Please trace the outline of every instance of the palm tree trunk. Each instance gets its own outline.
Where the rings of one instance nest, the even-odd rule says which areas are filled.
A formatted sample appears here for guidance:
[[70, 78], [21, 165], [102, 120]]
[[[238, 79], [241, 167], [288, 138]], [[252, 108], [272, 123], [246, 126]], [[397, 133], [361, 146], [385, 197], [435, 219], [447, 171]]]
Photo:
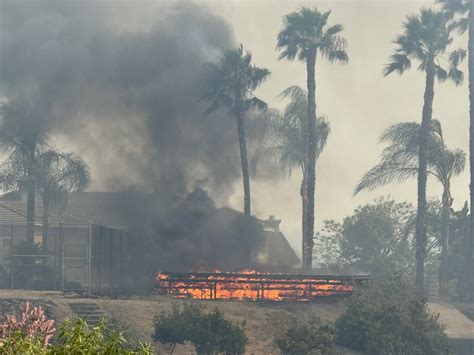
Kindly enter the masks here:
[[306, 240], [305, 235], [305, 227], [306, 215], [305, 211], [306, 207], [306, 190], [305, 192], [306, 186], [306, 182], [305, 173], [303, 170], [303, 176], [300, 189], [300, 193], [302, 201], [302, 256], [303, 258], [305, 252], [304, 247], [304, 241]]
[[245, 118], [243, 113], [239, 110], [237, 117], [238, 135], [240, 151], [241, 162], [243, 182], [244, 196], [244, 214], [251, 216], [250, 191], [250, 183], [249, 174], [248, 161], [246, 141], [246, 135]]
[[427, 142], [430, 131], [432, 116], [432, 107], [434, 96], [434, 82], [435, 74], [433, 60], [428, 65], [426, 71], [426, 80], [420, 137], [418, 174], [417, 189], [417, 198], [416, 239], [416, 290], [419, 297], [425, 297], [424, 276], [424, 264], [426, 256], [427, 241], [426, 222], [426, 211], [427, 207], [426, 196], [427, 174]]
[[[469, 157], [470, 163], [470, 238], [469, 247], [470, 249], [468, 265], [472, 271], [474, 268], [474, 214], [472, 213], [474, 204], [474, 1], [471, 1], [469, 11], [469, 26], [468, 49], [468, 60], [469, 82], [470, 119]], [[471, 273], [469, 289], [470, 287], [470, 296], [471, 300], [474, 300], [474, 273]]]
[[441, 250], [439, 272], [439, 292], [441, 296], [445, 296], [447, 293], [447, 283], [449, 278], [448, 271], [448, 256], [449, 234], [450, 212], [451, 205], [452, 203], [452, 199], [450, 194], [449, 187], [445, 187], [442, 198], [442, 216], [441, 239]]
[[315, 186], [316, 174], [315, 170], [316, 156], [316, 101], [315, 97], [316, 93], [315, 71], [316, 57], [316, 50], [307, 57], [307, 78], [308, 100], [308, 113], [307, 136], [307, 160], [306, 164], [307, 168], [306, 175], [306, 199], [304, 232], [303, 233], [305, 239], [303, 243], [303, 269], [306, 273], [312, 270], [313, 239], [314, 233], [314, 228], [315, 212], [314, 208], [315, 202]]

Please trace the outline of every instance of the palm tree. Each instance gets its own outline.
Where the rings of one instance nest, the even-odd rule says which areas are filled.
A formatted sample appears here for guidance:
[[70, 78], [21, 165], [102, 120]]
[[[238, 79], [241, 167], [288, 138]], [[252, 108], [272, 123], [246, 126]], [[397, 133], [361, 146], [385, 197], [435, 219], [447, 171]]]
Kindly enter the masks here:
[[455, 27], [450, 24], [445, 12], [422, 8], [419, 14], [408, 16], [404, 24], [404, 33], [398, 36], [394, 42], [397, 46], [395, 52], [391, 57], [391, 62], [386, 65], [384, 72], [386, 76], [395, 72], [402, 74], [411, 67], [412, 60], [419, 62], [418, 70], [425, 72], [425, 88], [421, 127], [419, 139], [417, 197], [416, 248], [416, 288], [419, 296], [424, 296], [424, 263], [426, 256], [427, 237], [426, 232], [426, 214], [427, 150], [428, 138], [431, 125], [434, 94], [434, 82], [436, 77], [440, 82], [450, 78], [456, 85], [462, 84], [463, 74], [457, 67], [466, 55], [466, 51], [460, 49], [449, 54], [449, 67], [446, 71], [441, 64], [452, 40], [451, 34]]
[[[302, 178], [300, 193], [302, 200], [302, 230], [304, 230], [306, 201], [306, 193], [305, 193], [307, 165], [306, 155], [307, 143], [306, 145], [307, 109], [308, 105], [307, 100], [307, 92], [298, 86], [292, 86], [284, 90], [280, 95], [281, 98], [289, 98], [290, 100], [284, 111], [282, 116], [278, 110], [268, 110], [265, 115], [268, 119], [271, 133], [271, 141], [270, 146], [266, 151], [269, 158], [275, 161], [281, 167], [283, 171], [291, 175], [293, 168], [301, 168]], [[330, 132], [330, 127], [329, 123], [325, 117], [318, 117], [316, 124], [316, 160], [324, 149]], [[303, 236], [303, 248], [305, 239]]]
[[[454, 18], [459, 32], [461, 34], [468, 30], [468, 61], [469, 83], [469, 100], [470, 104], [469, 125], [469, 148], [470, 182], [470, 206], [472, 211], [474, 204], [474, 26], [468, 25], [474, 21], [474, 1], [468, 0], [438, 0], [448, 14]], [[474, 269], [474, 214], [470, 213], [470, 251], [471, 259], [470, 261], [471, 269]], [[471, 298], [474, 299], [474, 276], [471, 280]]]
[[[421, 126], [415, 122], [405, 122], [391, 126], [382, 134], [380, 141], [390, 144], [384, 150], [381, 156], [381, 162], [367, 172], [360, 181], [355, 190], [355, 195], [363, 190], [373, 190], [387, 184], [406, 180], [418, 176], [419, 153]], [[450, 182], [452, 177], [461, 174], [464, 169], [465, 159], [465, 154], [461, 149], [450, 150], [446, 148], [440, 122], [432, 119], [427, 144], [427, 174], [436, 178], [441, 184], [443, 188], [442, 202], [441, 236], [440, 241], [441, 251], [439, 275], [440, 289], [444, 289], [448, 280], [448, 250], [450, 213], [453, 200], [450, 189]]]
[[35, 195], [35, 176], [34, 171], [37, 157], [40, 151], [47, 145], [49, 128], [38, 107], [45, 107], [42, 105], [37, 105], [25, 100], [15, 100], [0, 103], [0, 115], [3, 119], [0, 126], [0, 147], [7, 153], [8, 157], [2, 166], [0, 177], [0, 183], [3, 190], [9, 191], [13, 188], [26, 191], [27, 195], [27, 245], [32, 251], [34, 246]]
[[38, 192], [41, 195], [43, 204], [43, 215], [42, 219], [43, 225], [43, 250], [45, 253], [48, 249], [48, 237], [50, 214], [51, 209], [62, 204], [64, 208], [67, 202], [69, 192], [83, 191], [89, 185], [90, 179], [90, 175], [88, 166], [82, 159], [71, 153], [61, 153], [51, 149], [38, 156], [35, 170], [36, 184]]
[[301, 61], [306, 62], [307, 72], [307, 90], [308, 100], [306, 133], [307, 137], [306, 160], [306, 185], [305, 192], [307, 196], [305, 210], [306, 215], [303, 231], [303, 269], [309, 272], [312, 268], [312, 259], [314, 243], [313, 239], [314, 233], [315, 204], [316, 156], [316, 91], [315, 68], [318, 54], [323, 58], [331, 62], [348, 62], [348, 56], [345, 50], [347, 46], [346, 40], [338, 34], [344, 29], [340, 24], [328, 26], [329, 11], [322, 13], [315, 8], [302, 7], [299, 11], [288, 14], [284, 18], [284, 26], [277, 38], [277, 47], [281, 52], [279, 58], [293, 60], [297, 57]]
[[245, 116], [247, 112], [253, 108], [265, 109], [267, 105], [253, 95], [254, 90], [268, 78], [270, 74], [269, 70], [257, 67], [251, 64], [252, 56], [250, 52], [244, 53], [242, 44], [236, 48], [224, 51], [217, 63], [209, 64], [209, 75], [207, 85], [207, 91], [202, 98], [210, 102], [210, 104], [205, 113], [208, 114], [224, 106], [236, 120], [237, 124], [243, 181], [244, 195], [244, 214], [251, 215], [250, 190], [250, 183], [247, 150]]

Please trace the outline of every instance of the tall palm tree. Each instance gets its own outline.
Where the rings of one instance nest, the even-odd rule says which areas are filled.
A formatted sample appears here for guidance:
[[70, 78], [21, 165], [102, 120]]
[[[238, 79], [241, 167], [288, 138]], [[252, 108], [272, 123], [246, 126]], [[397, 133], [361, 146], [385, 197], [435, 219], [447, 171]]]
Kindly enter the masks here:
[[90, 184], [90, 175], [88, 166], [82, 159], [71, 153], [63, 153], [50, 149], [38, 156], [35, 170], [36, 184], [38, 192], [41, 195], [43, 204], [43, 214], [42, 218], [43, 226], [43, 250], [45, 253], [48, 249], [48, 237], [50, 214], [51, 209], [60, 205], [66, 206], [69, 192], [75, 192], [84, 190]]
[[236, 119], [237, 125], [243, 181], [244, 195], [244, 213], [250, 216], [251, 212], [250, 189], [250, 183], [247, 150], [245, 116], [247, 112], [253, 108], [266, 109], [266, 104], [254, 96], [253, 91], [269, 77], [270, 73], [267, 69], [257, 67], [251, 63], [252, 55], [248, 51], [244, 53], [242, 44], [236, 48], [224, 51], [220, 59], [215, 63], [209, 64], [209, 73], [207, 85], [207, 90], [202, 98], [210, 102], [210, 104], [205, 113], [208, 114], [223, 107], [229, 110], [230, 114]]
[[[469, 109], [469, 142], [470, 196], [470, 208], [473, 209], [474, 203], [474, 26], [469, 24], [474, 23], [474, 1], [468, 0], [438, 0], [443, 6], [448, 15], [452, 16], [460, 34], [468, 30], [468, 61], [469, 83], [469, 100], [470, 104]], [[470, 251], [471, 259], [469, 264], [474, 270], [474, 214], [470, 213]], [[474, 299], [474, 275], [471, 280], [471, 299]]]
[[[421, 126], [415, 122], [406, 122], [392, 125], [382, 135], [379, 141], [390, 144], [384, 150], [381, 156], [381, 162], [367, 172], [360, 181], [355, 190], [355, 195], [363, 190], [373, 190], [387, 184], [413, 178], [418, 175], [419, 159], [419, 153]], [[451, 178], [462, 173], [465, 163], [465, 154], [461, 149], [449, 150], [445, 145], [440, 122], [432, 119], [427, 144], [427, 174], [436, 178], [443, 187], [442, 202], [441, 236], [440, 241], [441, 251], [439, 277], [441, 289], [445, 289], [448, 278], [448, 269], [447, 265], [450, 217], [450, 213], [453, 200], [450, 187]]]
[[284, 26], [277, 38], [277, 47], [281, 52], [278, 59], [294, 60], [295, 58], [306, 63], [307, 73], [307, 90], [308, 100], [306, 133], [307, 137], [306, 160], [306, 186], [305, 191], [306, 195], [305, 220], [303, 231], [303, 270], [308, 271], [312, 270], [312, 263], [315, 210], [316, 150], [316, 87], [315, 72], [316, 60], [318, 56], [331, 62], [340, 62], [344, 63], [348, 61], [348, 56], [346, 52], [347, 42], [340, 34], [343, 28], [340, 24], [329, 26], [327, 21], [331, 11], [321, 12], [316, 8], [302, 7], [299, 11], [288, 14], [284, 18]]
[[[269, 158], [275, 161], [281, 168], [285, 172], [291, 175], [293, 168], [301, 168], [302, 178], [300, 193], [302, 200], [302, 228], [304, 230], [306, 202], [306, 195], [305, 191], [306, 183], [307, 163], [306, 154], [307, 146], [306, 142], [307, 136], [307, 109], [308, 105], [307, 98], [307, 92], [303, 89], [297, 86], [292, 86], [284, 90], [280, 95], [281, 98], [289, 98], [290, 100], [284, 111], [282, 116], [278, 110], [268, 110], [266, 114], [268, 118], [271, 133], [271, 141], [270, 146], [266, 151]], [[330, 131], [330, 126], [328, 120], [324, 117], [319, 116], [316, 122], [316, 160], [325, 148]], [[305, 240], [303, 237], [303, 246]]]
[[386, 65], [384, 72], [386, 76], [395, 72], [402, 74], [411, 67], [412, 60], [419, 62], [418, 70], [425, 72], [425, 81], [424, 102], [423, 106], [418, 159], [417, 206], [416, 239], [416, 288], [419, 296], [424, 296], [424, 263], [426, 256], [427, 237], [426, 232], [426, 211], [427, 207], [426, 196], [427, 168], [427, 146], [429, 133], [431, 125], [435, 77], [440, 81], [451, 79], [456, 85], [461, 85], [463, 78], [463, 74], [457, 67], [466, 55], [466, 51], [461, 49], [451, 52], [449, 56], [449, 67], [446, 71], [440, 64], [445, 60], [443, 56], [448, 52], [448, 48], [452, 41], [452, 33], [455, 27], [450, 24], [446, 15], [443, 11], [438, 11], [422, 8], [419, 14], [409, 16], [403, 25], [404, 29], [403, 34], [398, 36], [394, 42], [397, 46], [395, 52], [391, 57], [391, 62]]
[[[44, 106], [35, 104], [26, 100], [18, 100], [0, 103], [0, 115], [2, 119], [0, 126], [0, 146], [8, 156], [2, 167], [2, 173], [0, 173], [0, 182], [2, 189], [8, 190], [18, 184], [27, 194], [27, 247], [33, 251], [34, 243], [35, 198], [35, 190], [36, 188], [34, 171], [38, 154], [48, 144], [48, 138], [49, 128], [44, 117], [38, 108]], [[12, 179], [12, 177], [17, 177], [17, 179]]]

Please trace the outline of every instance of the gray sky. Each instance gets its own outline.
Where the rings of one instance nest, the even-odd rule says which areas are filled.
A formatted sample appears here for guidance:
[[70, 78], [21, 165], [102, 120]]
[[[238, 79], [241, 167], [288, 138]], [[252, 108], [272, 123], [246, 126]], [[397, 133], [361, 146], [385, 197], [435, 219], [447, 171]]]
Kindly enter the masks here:
[[[90, 118], [76, 120], [87, 126], [79, 126], [90, 135], [56, 136], [58, 147], [71, 149], [92, 162], [93, 180], [91, 190], [107, 189], [106, 178], [111, 171], [133, 183], [135, 173], [150, 176], [150, 160], [141, 156], [147, 149], [147, 127], [142, 119], [130, 119], [139, 113], [127, 110], [120, 111], [121, 95], [129, 96], [128, 87], [122, 88], [116, 81], [110, 92], [104, 92], [110, 78], [116, 78], [113, 66], [101, 67], [101, 60], [110, 61], [121, 68], [119, 79], [130, 78], [139, 90], [139, 98], [157, 105], [160, 113], [173, 98], [178, 100], [189, 87], [187, 77], [193, 77], [194, 70], [186, 64], [192, 55], [211, 56], [215, 54], [200, 49], [199, 39], [226, 37], [220, 41], [228, 44], [225, 26], [218, 26], [205, 9], [200, 11], [190, 4], [160, 0], [143, 0], [63, 1], [68, 14], [80, 14], [64, 18], [56, 15], [50, 18], [49, 11], [56, 10], [54, 4], [43, 8], [34, 1], [19, 0], [18, 4], [32, 4], [28, 21], [16, 21], [5, 17], [1, 22], [13, 28], [11, 36], [18, 36], [23, 52], [13, 53], [12, 68], [18, 67], [20, 87], [22, 78], [31, 74], [31, 78], [53, 83], [56, 65], [66, 73], [64, 83], [66, 99], [71, 87], [86, 95], [77, 102], [92, 104], [91, 112], [86, 111]], [[390, 186], [371, 193], [364, 192], [356, 197], [352, 196], [353, 189], [363, 173], [377, 163], [383, 147], [376, 142], [382, 131], [396, 122], [421, 121], [424, 75], [413, 69], [402, 77], [394, 75], [384, 79], [382, 70], [394, 48], [392, 41], [402, 30], [402, 24], [407, 15], [417, 12], [421, 6], [434, 6], [434, 1], [337, 0], [304, 2], [285, 0], [195, 0], [231, 24], [236, 41], [252, 52], [254, 64], [271, 69], [272, 77], [257, 90], [257, 95], [273, 107], [283, 108], [285, 104], [276, 98], [281, 91], [292, 85], [305, 86], [306, 75], [304, 62], [277, 61], [276, 37], [282, 26], [282, 17], [304, 5], [317, 5], [320, 10], [333, 10], [328, 22], [344, 24], [350, 60], [347, 65], [331, 64], [319, 60], [316, 68], [318, 113], [328, 116], [332, 130], [327, 147], [317, 165], [316, 229], [324, 219], [341, 219], [352, 212], [354, 208], [379, 196], [390, 195], [395, 199], [416, 202], [416, 181]], [[300, 251], [301, 227], [300, 174], [296, 170], [290, 178], [252, 181], [253, 212], [261, 218], [273, 214], [283, 220], [282, 227], [296, 251]], [[450, 148], [468, 149], [468, 90], [466, 82], [461, 88], [449, 83], [435, 85], [434, 117], [442, 121], [446, 142]], [[178, 82], [157, 77], [149, 83], [146, 77], [148, 72], [155, 73], [155, 63], [148, 58], [167, 58], [159, 44], [173, 37], [185, 39], [186, 52], [176, 49], [170, 73], [160, 70], [171, 78], [182, 77]], [[231, 159], [238, 170], [236, 133], [230, 132], [230, 139], [224, 138], [223, 147], [235, 145], [235, 159], [228, 158], [219, 147], [219, 161], [211, 157], [177, 152], [182, 157], [192, 156], [182, 164], [194, 166], [196, 161], [208, 160], [208, 167], [216, 163], [225, 169]], [[459, 208], [468, 197], [468, 172], [452, 180], [454, 207]], [[219, 203], [242, 210], [241, 181], [237, 179], [230, 199]], [[120, 44], [127, 36], [121, 37], [122, 32], [132, 31], [139, 40], [129, 42], [140, 49], [135, 52]], [[106, 47], [97, 56], [93, 46], [96, 35], [104, 32]], [[428, 196], [438, 196], [441, 190], [436, 182], [430, 181]], [[186, 138], [184, 146], [194, 150], [193, 145], [209, 141], [198, 137], [197, 143]], [[455, 42], [453, 49], [468, 46], [465, 36]], [[174, 13], [171, 3], [187, 8], [182, 15]], [[64, 35], [72, 32], [78, 42], [66, 41]], [[63, 121], [76, 121], [69, 111]], [[113, 36], [103, 28], [111, 28], [118, 36]], [[49, 51], [42, 50], [41, 44], [48, 44]], [[38, 60], [32, 53], [42, 55], [44, 60]], [[179, 117], [194, 116], [185, 111]], [[95, 123], [103, 125], [103, 130], [96, 129]], [[219, 137], [230, 130], [220, 129]], [[108, 137], [113, 144], [102, 144]], [[23, 69], [22, 63], [34, 62]], [[166, 113], [157, 122], [166, 121]], [[467, 63], [462, 66], [467, 77]], [[0, 4], [16, 2], [0, 0]], [[118, 56], [114, 50], [122, 50]], [[83, 79], [88, 85], [80, 85]]]
[[[381, 195], [390, 195], [395, 199], [416, 202], [416, 186], [415, 181], [389, 186], [373, 192], [364, 192], [354, 198], [351, 193], [362, 174], [377, 163], [383, 146], [377, 143], [378, 137], [385, 128], [397, 122], [406, 121], [421, 121], [422, 100], [424, 87], [424, 75], [413, 69], [402, 77], [394, 75], [384, 79], [382, 69], [394, 47], [391, 41], [400, 33], [405, 16], [416, 12], [422, 6], [433, 6], [434, 1], [371, 1], [363, 0], [315, 1], [309, 2], [264, 0], [235, 1], [208, 1], [215, 14], [223, 16], [233, 27], [236, 40], [252, 51], [255, 64], [268, 68], [272, 73], [270, 80], [260, 87], [257, 94], [272, 106], [282, 108], [285, 104], [275, 98], [282, 90], [291, 85], [305, 85], [306, 76], [304, 63], [298, 62], [278, 61], [275, 47], [277, 34], [282, 26], [282, 17], [302, 5], [316, 5], [322, 10], [331, 9], [330, 23], [340, 23], [344, 25], [344, 36], [348, 39], [350, 60], [347, 65], [329, 64], [320, 60], [316, 69], [318, 114], [325, 114], [330, 121], [332, 130], [327, 147], [317, 165], [316, 223], [318, 228], [324, 219], [341, 219], [359, 205], [368, 202]], [[300, 175], [296, 171], [291, 178], [272, 182], [252, 181], [252, 194], [253, 212], [262, 217], [273, 214], [282, 219], [282, 227], [295, 249], [300, 250], [300, 203], [299, 193]], [[468, 90], [466, 79], [463, 87], [456, 87], [451, 83], [435, 84], [434, 116], [442, 122], [448, 147], [468, 150]], [[452, 186], [455, 208], [461, 207], [468, 198], [468, 176], [467, 171], [462, 175], [452, 179]], [[230, 202], [233, 207], [241, 209], [240, 181]], [[441, 190], [434, 180], [429, 185], [428, 196], [438, 196]], [[454, 49], [460, 46], [467, 47], [467, 41], [465, 36], [455, 42]], [[467, 79], [467, 63], [463, 67]]]

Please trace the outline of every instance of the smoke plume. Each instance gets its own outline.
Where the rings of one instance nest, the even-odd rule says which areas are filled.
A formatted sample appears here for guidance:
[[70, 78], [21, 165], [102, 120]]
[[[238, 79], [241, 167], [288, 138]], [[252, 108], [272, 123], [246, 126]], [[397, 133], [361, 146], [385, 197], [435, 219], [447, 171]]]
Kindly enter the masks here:
[[[213, 248], [237, 252], [248, 262], [249, 248], [259, 243], [250, 239], [259, 231], [241, 229], [249, 221], [219, 223], [225, 213], [216, 209], [207, 194], [202, 192], [192, 198], [203, 199], [198, 212], [183, 205], [183, 198], [197, 186], [202, 187], [214, 198], [225, 199], [231, 192], [232, 183], [241, 176], [235, 122], [223, 112], [204, 117], [205, 103], [200, 101], [205, 81], [204, 72], [205, 63], [215, 60], [223, 49], [234, 46], [232, 32], [228, 25], [203, 5], [189, 2], [172, 2], [46, 1], [10, 1], [0, 0], [0, 96], [9, 101], [33, 101], [38, 115], [33, 120], [47, 122], [56, 144], [83, 157], [91, 167], [94, 190], [120, 191], [129, 189], [152, 192], [153, 202], [127, 200], [120, 206], [111, 206], [127, 218], [127, 223], [163, 246], [167, 245], [184, 257], [175, 260], [209, 260]], [[154, 209], [153, 213], [132, 214], [131, 209], [135, 202], [142, 209]], [[199, 254], [196, 258], [189, 258], [193, 252]], [[229, 263], [234, 265], [238, 263], [230, 257]], [[188, 226], [190, 230], [183, 230], [179, 227]]]

